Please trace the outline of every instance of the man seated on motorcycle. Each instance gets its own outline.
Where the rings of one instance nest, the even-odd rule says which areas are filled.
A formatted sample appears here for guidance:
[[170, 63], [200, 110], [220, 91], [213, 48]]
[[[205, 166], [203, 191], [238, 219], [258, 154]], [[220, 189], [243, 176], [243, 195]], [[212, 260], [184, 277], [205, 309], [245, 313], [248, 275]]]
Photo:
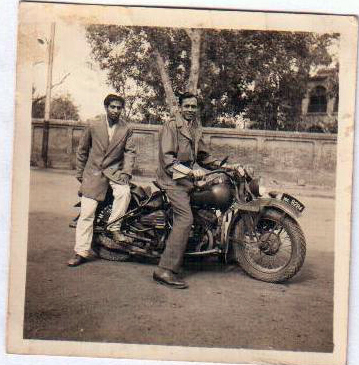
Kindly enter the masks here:
[[93, 236], [93, 225], [96, 209], [99, 202], [104, 200], [109, 186], [111, 186], [114, 198], [111, 215], [108, 222], [114, 222], [110, 229], [114, 240], [126, 242], [127, 238], [120, 232], [120, 223], [116, 220], [126, 212], [131, 198], [129, 183], [134, 162], [135, 146], [132, 137], [132, 131], [128, 125], [119, 118], [125, 103], [124, 99], [118, 95], [110, 94], [104, 100], [106, 115], [101, 121], [91, 123], [85, 130], [80, 140], [77, 152], [77, 178], [81, 183], [81, 210], [76, 229], [75, 255], [67, 264], [72, 267], [80, 265], [85, 262], [96, 257], [95, 252], [91, 249]]
[[165, 190], [173, 208], [173, 227], [167, 240], [165, 249], [162, 255], [158, 266], [153, 273], [153, 280], [173, 288], [183, 289], [188, 287], [187, 283], [178, 277], [178, 273], [182, 265], [183, 258], [193, 221], [189, 194], [193, 186], [193, 179], [201, 179], [205, 173], [202, 169], [192, 169], [196, 162], [202, 167], [212, 170], [222, 168], [231, 170], [236, 169], [243, 175], [244, 171], [239, 164], [226, 164], [220, 167], [220, 161], [210, 155], [204, 142], [200, 123], [197, 117], [198, 111], [198, 101], [196, 96], [190, 93], [186, 93], [179, 96], [180, 115], [164, 124], [159, 136], [159, 166], [157, 170], [157, 183]]

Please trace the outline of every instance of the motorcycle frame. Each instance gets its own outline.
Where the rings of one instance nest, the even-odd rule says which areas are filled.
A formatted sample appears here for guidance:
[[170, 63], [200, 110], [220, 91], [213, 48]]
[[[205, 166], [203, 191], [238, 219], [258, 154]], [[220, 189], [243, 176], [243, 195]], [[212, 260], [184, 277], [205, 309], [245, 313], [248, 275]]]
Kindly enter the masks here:
[[[226, 261], [231, 244], [229, 234], [233, 229], [235, 223], [243, 216], [250, 213], [258, 213], [260, 217], [267, 209], [274, 209], [282, 213], [283, 217], [287, 215], [296, 221], [302, 215], [298, 211], [289, 204], [276, 198], [268, 198], [254, 197], [250, 191], [247, 183], [245, 179], [243, 181], [242, 189], [246, 190], [252, 197], [253, 200], [249, 202], [245, 202], [241, 201], [239, 192], [240, 190], [230, 174], [225, 170], [214, 170], [207, 174], [223, 173], [229, 177], [232, 184], [235, 189], [235, 196], [234, 201], [231, 206], [223, 214], [221, 225], [220, 250], [216, 249], [199, 253], [198, 254], [202, 255], [223, 253]], [[110, 225], [120, 220], [126, 219], [127, 217], [139, 214], [141, 208], [148, 204], [152, 197], [152, 194], [151, 196], [134, 209], [128, 212], [121, 217], [106, 225], [106, 229]], [[170, 204], [166, 192], [161, 189], [159, 190], [163, 193], [164, 203], [164, 208], [167, 209]], [[172, 227], [167, 219], [165, 229], [167, 238]], [[198, 255], [197, 254], [187, 253], [186, 256]]]

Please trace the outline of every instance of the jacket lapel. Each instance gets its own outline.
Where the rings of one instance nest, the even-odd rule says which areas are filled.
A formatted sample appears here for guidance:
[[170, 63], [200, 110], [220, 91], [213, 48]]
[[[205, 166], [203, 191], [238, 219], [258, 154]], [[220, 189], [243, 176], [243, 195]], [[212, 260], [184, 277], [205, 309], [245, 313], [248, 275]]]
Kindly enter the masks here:
[[196, 126], [194, 128], [194, 141], [188, 127], [188, 123], [184, 120], [181, 117], [181, 121], [180, 119], [177, 124], [180, 128], [180, 133], [191, 141], [192, 145], [194, 145], [194, 151], [195, 159], [197, 155], [199, 140], [201, 139], [202, 135], [202, 128], [201, 123], [197, 120]]
[[101, 121], [98, 123], [96, 123], [96, 128], [97, 134], [99, 141], [104, 150], [107, 150], [109, 142], [108, 132], [107, 127], [107, 121], [106, 116], [102, 116]]
[[195, 131], [195, 158], [197, 158], [198, 148], [199, 142], [202, 137], [202, 126], [199, 120], [197, 120], [197, 125]]
[[122, 140], [125, 137], [127, 130], [125, 123], [123, 121], [119, 120], [117, 124], [116, 129], [110, 143], [109, 143], [105, 156], [106, 158]]
[[192, 141], [192, 137], [190, 132], [188, 128], [187, 122], [181, 117], [178, 117], [177, 126], [179, 127], [180, 131], [181, 134]]

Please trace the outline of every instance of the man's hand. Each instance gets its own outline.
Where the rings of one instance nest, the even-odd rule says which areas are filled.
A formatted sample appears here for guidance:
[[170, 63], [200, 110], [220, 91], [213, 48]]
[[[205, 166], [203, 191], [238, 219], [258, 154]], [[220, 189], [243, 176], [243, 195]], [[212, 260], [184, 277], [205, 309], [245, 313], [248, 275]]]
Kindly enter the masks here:
[[191, 173], [194, 178], [194, 179], [199, 180], [203, 179], [206, 174], [206, 172], [202, 170], [199, 169], [195, 169], [194, 171], [193, 169]]
[[246, 171], [245, 167], [239, 164], [234, 164], [234, 170], [239, 174], [237, 175], [244, 176], [245, 176], [246, 172]]
[[121, 185], [128, 185], [130, 180], [130, 176], [128, 174], [122, 173], [119, 178], [118, 183]]
[[225, 164], [223, 167], [226, 169], [230, 170], [235, 171], [237, 172], [239, 176], [244, 176], [246, 174], [246, 170], [245, 167], [240, 164], [239, 164], [233, 163], [235, 164]]

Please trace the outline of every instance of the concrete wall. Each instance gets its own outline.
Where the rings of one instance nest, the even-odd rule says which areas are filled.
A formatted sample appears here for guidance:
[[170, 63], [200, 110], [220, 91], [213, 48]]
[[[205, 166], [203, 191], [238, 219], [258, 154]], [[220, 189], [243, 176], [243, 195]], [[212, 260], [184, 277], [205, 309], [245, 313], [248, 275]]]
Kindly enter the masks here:
[[[284, 132], [245, 130], [238, 130], [218, 128], [204, 128], [204, 138], [209, 145], [212, 153], [219, 158], [229, 155], [231, 160], [251, 166], [262, 175], [269, 176], [272, 180], [328, 186], [334, 186], [335, 182], [336, 158], [336, 135], [324, 134]], [[76, 151], [83, 128], [87, 124], [79, 122], [52, 120], [50, 124], [49, 135], [48, 166], [53, 168], [74, 169], [76, 161]], [[157, 164], [158, 142], [158, 133], [161, 126], [153, 125], [133, 124], [134, 136], [138, 151], [136, 159], [135, 173], [141, 175], [154, 176]], [[32, 145], [31, 162], [33, 166], [41, 166], [42, 162], [41, 155], [43, 120], [33, 120], [32, 129]]]

